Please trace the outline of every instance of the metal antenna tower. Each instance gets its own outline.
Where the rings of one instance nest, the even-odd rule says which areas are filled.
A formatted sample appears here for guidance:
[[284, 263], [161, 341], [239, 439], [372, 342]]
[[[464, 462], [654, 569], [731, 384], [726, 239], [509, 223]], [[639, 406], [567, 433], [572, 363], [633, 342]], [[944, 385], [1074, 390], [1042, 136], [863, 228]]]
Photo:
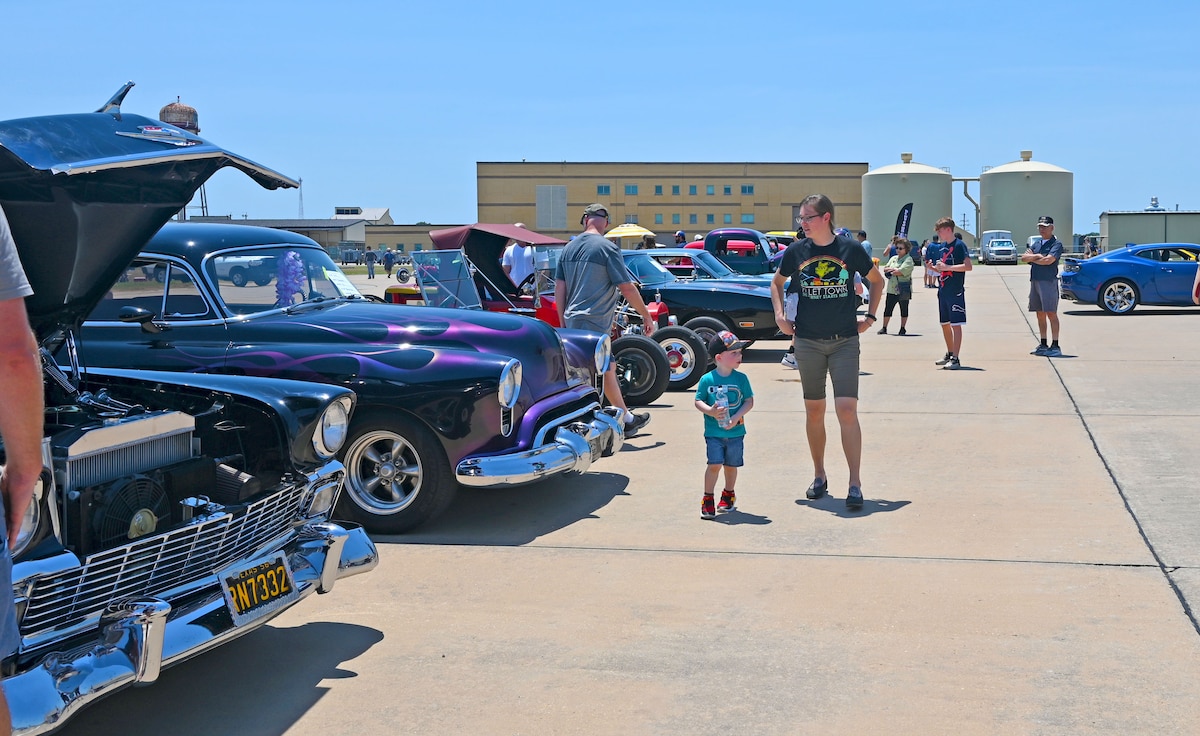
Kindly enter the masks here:
[[299, 211], [298, 216], [300, 220], [304, 219], [304, 211], [303, 188], [303, 181], [302, 177], [298, 178], [299, 188], [298, 186], [299, 198]]

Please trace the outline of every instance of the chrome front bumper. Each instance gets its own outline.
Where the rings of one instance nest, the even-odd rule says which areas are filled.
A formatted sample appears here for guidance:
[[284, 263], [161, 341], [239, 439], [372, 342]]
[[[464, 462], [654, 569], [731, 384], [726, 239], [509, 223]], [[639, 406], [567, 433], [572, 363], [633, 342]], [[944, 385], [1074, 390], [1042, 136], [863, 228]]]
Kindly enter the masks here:
[[552, 439], [530, 450], [501, 455], [468, 458], [460, 462], [456, 469], [456, 479], [463, 485], [475, 487], [493, 487], [525, 484], [558, 474], [570, 472], [584, 473], [596, 459], [614, 454], [622, 448], [624, 438], [623, 428], [618, 419], [606, 410], [597, 409], [585, 417], [557, 428]]
[[102, 618], [92, 639], [67, 651], [51, 652], [35, 665], [3, 681], [12, 717], [14, 735], [23, 736], [45, 733], [59, 727], [83, 707], [125, 686], [151, 684], [163, 669], [258, 628], [312, 593], [329, 593], [336, 580], [372, 570], [378, 562], [378, 552], [362, 528], [343, 522], [318, 522], [303, 526], [298, 537], [284, 546], [299, 597], [289, 604], [241, 625], [235, 625], [220, 587], [215, 584], [209, 593], [178, 608], [161, 599], [147, 597], [113, 602]]

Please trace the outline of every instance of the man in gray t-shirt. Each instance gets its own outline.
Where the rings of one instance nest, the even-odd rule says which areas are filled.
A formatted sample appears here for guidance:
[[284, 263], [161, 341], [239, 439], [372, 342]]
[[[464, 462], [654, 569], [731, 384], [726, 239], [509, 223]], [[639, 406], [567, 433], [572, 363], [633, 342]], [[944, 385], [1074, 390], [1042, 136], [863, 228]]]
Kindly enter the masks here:
[[[609, 221], [607, 209], [603, 204], [591, 204], [585, 210], [580, 221], [586, 230], [566, 245], [557, 263], [555, 288], [556, 306], [560, 322], [564, 327], [607, 334], [611, 332], [616, 307], [621, 296], [643, 317], [643, 333], [648, 336], [653, 333], [655, 324], [625, 265], [618, 246], [604, 238], [602, 233]], [[651, 419], [647, 413], [635, 414], [629, 411], [621, 394], [614, 359], [604, 377], [604, 394], [611, 405], [621, 410], [627, 438], [634, 435]]]
[[[30, 328], [24, 300], [32, 291], [22, 268], [6, 217], [0, 208], [0, 324], [6, 325], [0, 332], [0, 390], [0, 435], [4, 442], [6, 462], [0, 482], [1, 515], [0, 534], [0, 659], [13, 654], [19, 643], [11, 578], [10, 544], [15, 543], [22, 519], [31, 501], [35, 483], [42, 471], [41, 442], [43, 431], [43, 392], [37, 342]], [[7, 703], [0, 688], [0, 730], [10, 722]]]

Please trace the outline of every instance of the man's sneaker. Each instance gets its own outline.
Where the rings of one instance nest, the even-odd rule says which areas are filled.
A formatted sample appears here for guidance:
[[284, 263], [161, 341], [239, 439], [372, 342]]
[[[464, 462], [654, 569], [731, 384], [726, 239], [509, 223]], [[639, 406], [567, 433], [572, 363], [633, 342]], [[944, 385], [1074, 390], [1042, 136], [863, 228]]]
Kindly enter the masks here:
[[1043, 355], [1046, 357], [1061, 357], [1062, 353], [1061, 348], [1057, 346], [1050, 346]]
[[703, 496], [701, 512], [701, 519], [714, 519], [716, 516], [716, 512], [714, 504], [714, 497], [707, 494]]
[[1031, 355], [1040, 356], [1045, 357], [1050, 349], [1047, 345], [1039, 344], [1036, 349], [1030, 352]]
[[897, 334], [901, 336], [903, 336], [907, 335], [907, 332], [905, 327], [901, 327], [898, 332]]
[[624, 433], [626, 438], [634, 437], [649, 423], [651, 418], [648, 413], [643, 412], [641, 413], [633, 413], [633, 419], [624, 423]]
[[961, 364], [958, 358], [952, 355], [943, 367], [944, 370], [957, 370], [961, 368]]
[[935, 362], [935, 365], [940, 366], [944, 366], [948, 364], [954, 357], [953, 353], [947, 352], [944, 357], [940, 360]]
[[789, 352], [785, 354], [781, 361], [781, 365], [791, 368], [796, 368], [796, 362], [794, 354]]
[[716, 508], [718, 513], [725, 513], [734, 510], [736, 501], [736, 496], [733, 491], [723, 490], [719, 501]]
[[887, 334], [887, 327], [885, 326], [879, 329], [877, 333], [878, 334], [882, 335]]
[[825, 495], [828, 489], [828, 484], [827, 479], [816, 480], [816, 478], [806, 491], [806, 497], [810, 500], [815, 500], [820, 498]]
[[850, 486], [846, 500], [846, 506], [848, 510], [856, 511], [863, 509], [863, 496], [860, 488], [856, 486]]

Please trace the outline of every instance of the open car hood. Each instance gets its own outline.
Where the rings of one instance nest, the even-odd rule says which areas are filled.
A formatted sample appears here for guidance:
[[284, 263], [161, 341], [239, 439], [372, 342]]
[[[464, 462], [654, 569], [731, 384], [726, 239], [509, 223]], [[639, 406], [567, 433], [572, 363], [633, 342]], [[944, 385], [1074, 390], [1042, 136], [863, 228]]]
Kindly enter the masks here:
[[43, 116], [0, 122], [0, 198], [34, 294], [25, 300], [31, 323], [40, 341], [81, 320], [107, 292], [137, 253], [163, 224], [185, 207], [199, 187], [218, 170], [228, 165], [241, 170], [268, 189], [299, 186], [296, 181], [223, 149], [184, 130], [156, 120], [121, 112], [119, 105], [131, 83], [95, 113]]

